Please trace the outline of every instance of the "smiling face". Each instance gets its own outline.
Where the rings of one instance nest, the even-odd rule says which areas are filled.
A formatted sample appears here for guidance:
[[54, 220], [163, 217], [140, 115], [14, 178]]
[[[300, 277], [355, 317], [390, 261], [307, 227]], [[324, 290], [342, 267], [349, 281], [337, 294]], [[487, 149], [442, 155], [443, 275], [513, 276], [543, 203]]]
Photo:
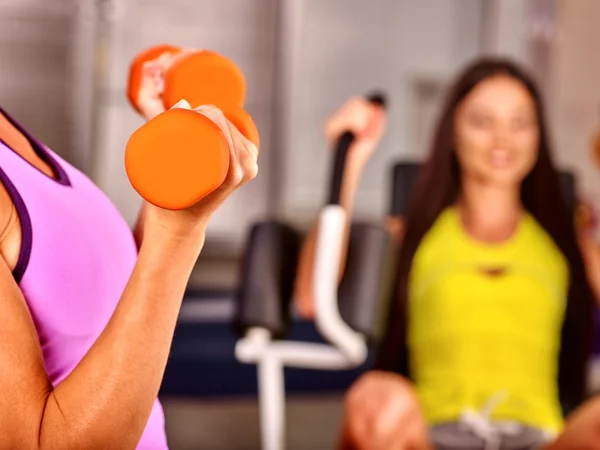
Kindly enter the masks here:
[[516, 79], [506, 75], [496, 75], [480, 82], [462, 101], [456, 111], [454, 130], [457, 156], [463, 176], [489, 185], [510, 186], [521, 183], [534, 166], [538, 155], [539, 139], [538, 120], [534, 100], [524, 85]]

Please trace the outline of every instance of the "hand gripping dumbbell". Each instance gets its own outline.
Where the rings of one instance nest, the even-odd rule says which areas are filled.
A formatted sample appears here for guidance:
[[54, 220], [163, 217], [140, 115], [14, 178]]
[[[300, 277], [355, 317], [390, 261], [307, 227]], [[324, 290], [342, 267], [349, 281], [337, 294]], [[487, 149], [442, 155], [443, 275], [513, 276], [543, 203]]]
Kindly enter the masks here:
[[[229, 166], [229, 151], [227, 143], [221, 131], [214, 122], [205, 116], [192, 110], [172, 108], [178, 101], [186, 99], [193, 109], [203, 105], [211, 104], [222, 110], [226, 118], [247, 138], [259, 148], [259, 133], [249, 114], [243, 109], [246, 87], [245, 79], [240, 69], [230, 60], [214, 52], [201, 50], [192, 52], [169, 67], [164, 75], [164, 91], [161, 96], [166, 110], [149, 121], [133, 133], [126, 146], [125, 157], [126, 172], [134, 189], [151, 204], [167, 209], [176, 210], [188, 208], [218, 188], [224, 182]], [[160, 57], [165, 52], [177, 53], [182, 50], [174, 46], [164, 45], [149, 49], [136, 57], [131, 64], [128, 88], [128, 99], [139, 113], [138, 102], [144, 63]]]

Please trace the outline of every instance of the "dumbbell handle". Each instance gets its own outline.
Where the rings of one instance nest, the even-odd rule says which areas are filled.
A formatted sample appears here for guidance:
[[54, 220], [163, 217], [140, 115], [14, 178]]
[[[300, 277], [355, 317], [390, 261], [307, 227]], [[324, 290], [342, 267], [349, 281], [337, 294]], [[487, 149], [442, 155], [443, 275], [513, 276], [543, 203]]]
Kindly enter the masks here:
[[[354, 132], [347, 131], [342, 134], [338, 140], [335, 151], [333, 169], [332, 175], [330, 179], [331, 185], [330, 183], [329, 195], [327, 204], [332, 205], [338, 205], [340, 202], [341, 191], [344, 171], [349, 150], [355, 138]], [[377, 92], [372, 94], [366, 99], [373, 104], [381, 106], [385, 108], [386, 104], [385, 97], [382, 93]]]

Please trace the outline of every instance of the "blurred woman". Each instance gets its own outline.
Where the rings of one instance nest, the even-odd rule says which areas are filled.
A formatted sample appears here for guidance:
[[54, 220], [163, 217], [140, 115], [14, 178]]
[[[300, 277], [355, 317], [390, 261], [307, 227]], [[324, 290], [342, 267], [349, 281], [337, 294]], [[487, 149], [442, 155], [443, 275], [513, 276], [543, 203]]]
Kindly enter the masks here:
[[[392, 218], [400, 245], [396, 293], [388, 315], [389, 323], [374, 368], [355, 383], [347, 395], [341, 449], [465, 449], [600, 448], [600, 400], [585, 403], [586, 365], [591, 353], [594, 298], [600, 298], [600, 255], [586, 235], [576, 233], [552, 160], [542, 100], [533, 81], [520, 68], [508, 61], [485, 59], [472, 64], [458, 78], [450, 92], [435, 133], [432, 151], [420, 174], [406, 218]], [[343, 124], [360, 134], [365, 128], [356, 127], [358, 115], [368, 115], [366, 104], [350, 113], [348, 106], [336, 115], [349, 118]], [[301, 312], [311, 314], [310, 279], [305, 276], [297, 295]], [[300, 273], [310, 274], [311, 261], [306, 250]], [[565, 413], [577, 407], [564, 423]]]

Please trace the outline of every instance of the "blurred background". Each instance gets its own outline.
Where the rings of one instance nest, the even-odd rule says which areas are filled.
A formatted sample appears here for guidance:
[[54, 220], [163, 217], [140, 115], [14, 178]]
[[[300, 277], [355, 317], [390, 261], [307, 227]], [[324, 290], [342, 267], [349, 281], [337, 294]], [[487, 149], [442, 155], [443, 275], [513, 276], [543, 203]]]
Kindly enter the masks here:
[[[595, 158], [596, 134], [600, 129], [600, 2], [596, 0], [82, 0], [0, 0], [0, 104], [39, 138], [89, 176], [107, 193], [132, 225], [141, 202], [124, 175], [123, 151], [129, 135], [144, 122], [127, 103], [125, 91], [129, 62], [141, 49], [161, 43], [212, 49], [232, 58], [244, 71], [249, 89], [246, 104], [261, 133], [260, 175], [226, 202], [211, 223], [206, 245], [190, 283], [161, 396], [164, 402], [171, 449], [257, 449], [259, 441], [255, 367], [236, 363], [233, 353], [235, 338], [229, 325], [239, 274], [239, 262], [251, 224], [272, 216], [305, 230], [325, 200], [331, 158], [321, 134], [323, 120], [351, 96], [382, 88], [389, 97], [389, 128], [359, 187], [355, 217], [379, 222], [388, 210], [390, 170], [395, 161], [425, 157], [438, 107], [449, 81], [463, 65], [479, 54], [502, 54], [513, 58], [531, 70], [542, 87], [550, 116], [555, 155], [560, 165], [577, 173], [579, 194], [593, 212], [600, 207], [600, 173]], [[342, 393], [357, 373], [324, 373], [297, 370], [287, 372], [289, 449], [332, 449], [340, 417]], [[315, 339], [313, 325], [299, 321], [292, 331], [300, 339]]]

